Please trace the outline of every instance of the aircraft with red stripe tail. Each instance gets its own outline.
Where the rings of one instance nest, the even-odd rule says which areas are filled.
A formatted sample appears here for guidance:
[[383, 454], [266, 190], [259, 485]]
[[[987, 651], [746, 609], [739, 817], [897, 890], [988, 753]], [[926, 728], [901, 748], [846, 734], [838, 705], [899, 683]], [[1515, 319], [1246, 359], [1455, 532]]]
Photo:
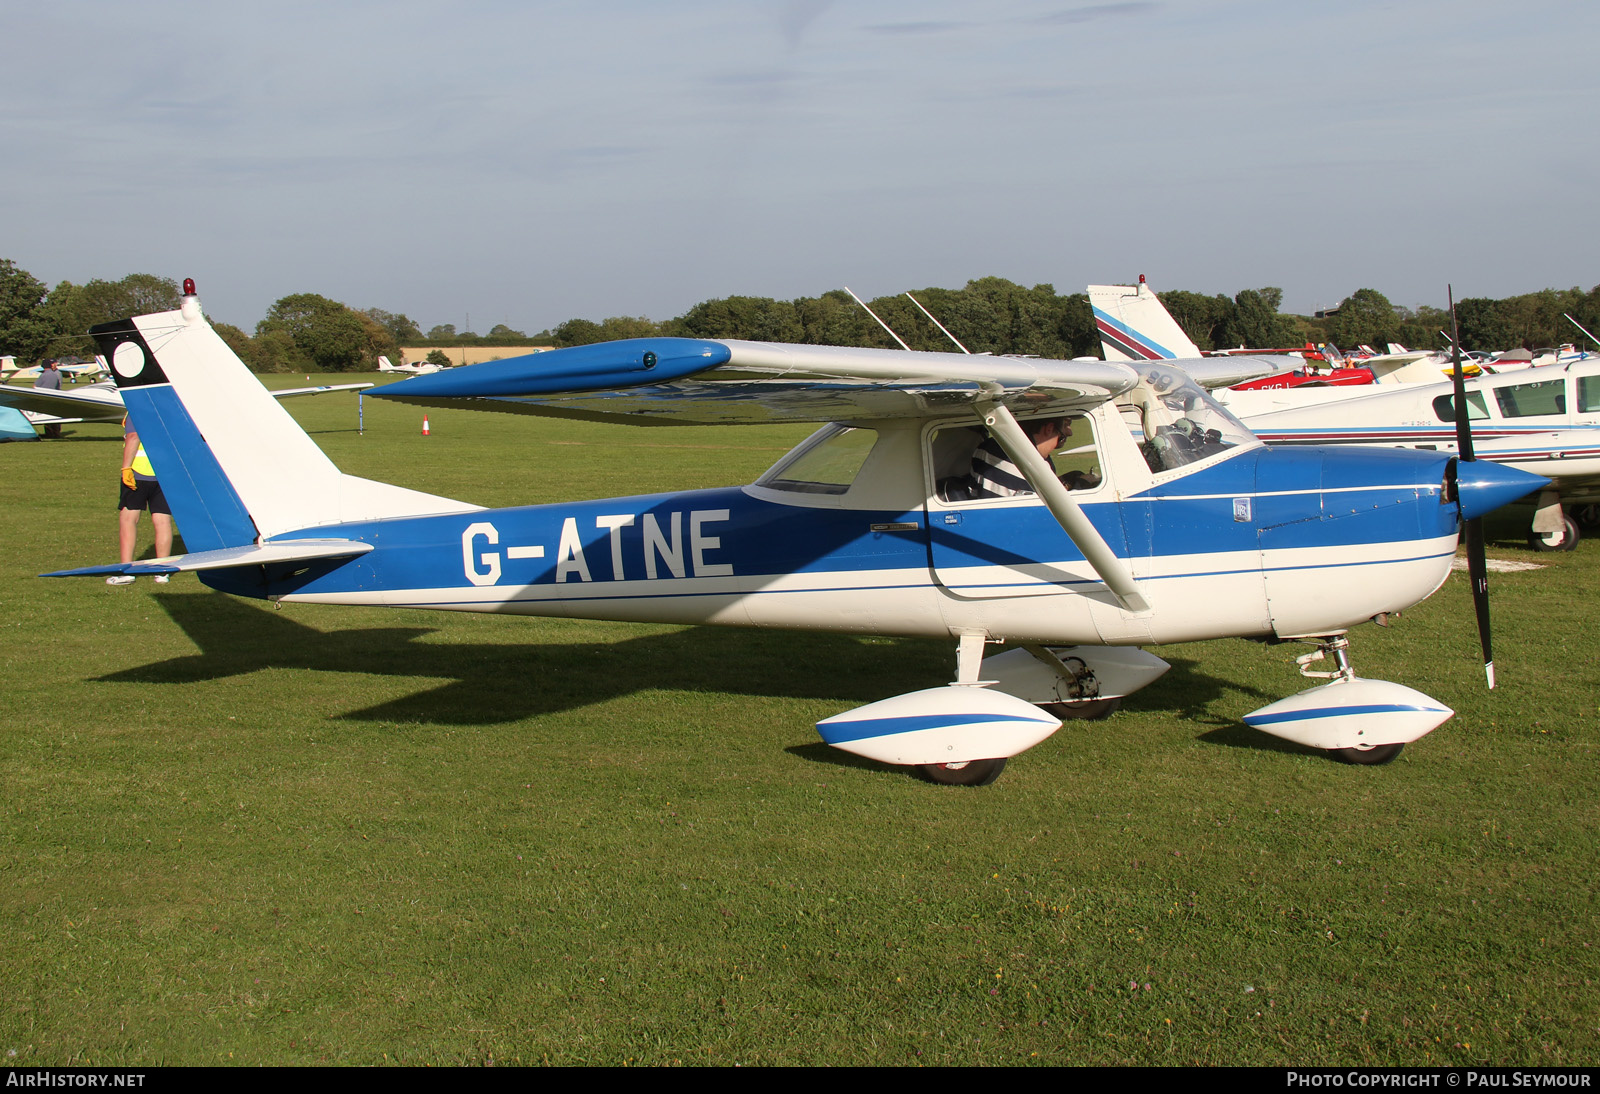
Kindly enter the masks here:
[[[254, 379], [207, 323], [190, 281], [179, 309], [94, 328], [189, 550], [182, 556], [63, 570], [49, 576], [194, 574], [216, 590], [286, 604], [340, 604], [926, 637], [953, 643], [955, 680], [841, 712], [816, 725], [827, 744], [946, 783], [991, 783], [1009, 758], [1048, 738], [1066, 717], [1102, 717], [1170, 666], [1139, 646], [1224, 637], [1308, 641], [1301, 671], [1329, 681], [1245, 716], [1248, 725], [1356, 763], [1382, 763], [1450, 717], [1450, 708], [1406, 685], [1356, 677], [1346, 632], [1425, 599], [1448, 577], [1461, 523], [1543, 483], [1511, 468], [1434, 453], [1339, 448], [1269, 449], [1209, 397], [1203, 383], [1238, 382], [1259, 368], [1227, 358], [1192, 363], [1066, 361], [666, 337], [577, 346], [416, 377], [382, 388], [382, 396], [408, 403], [636, 424], [817, 422], [822, 427], [748, 486], [494, 509], [342, 474]], [[978, 450], [988, 471], [1006, 464], [1022, 488], [1002, 495], [981, 489]], [[1310, 671], [1325, 656], [1333, 671]]]
[[[1539, 493], [1527, 542], [1539, 551], [1572, 551], [1580, 540], [1580, 526], [1600, 527], [1600, 357], [1470, 378], [1464, 382], [1466, 409], [1477, 457], [1546, 477], [1549, 483]], [[1340, 402], [1253, 415], [1245, 419], [1260, 439], [1277, 446], [1367, 445], [1447, 452], [1458, 451], [1456, 398], [1451, 382], [1432, 384], [1409, 384]]]

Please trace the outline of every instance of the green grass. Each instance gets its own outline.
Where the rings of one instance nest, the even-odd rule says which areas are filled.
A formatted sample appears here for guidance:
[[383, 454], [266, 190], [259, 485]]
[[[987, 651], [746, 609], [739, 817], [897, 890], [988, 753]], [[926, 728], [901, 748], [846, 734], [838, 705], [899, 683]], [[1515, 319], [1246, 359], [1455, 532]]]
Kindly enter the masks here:
[[[1304, 687], [1287, 648], [1225, 641], [1159, 649], [1176, 667], [1106, 723], [1070, 724], [983, 790], [937, 787], [821, 746], [811, 723], [852, 706], [948, 679], [952, 643], [296, 606], [281, 610], [213, 594], [185, 575], [166, 588], [36, 579], [38, 571], [115, 559], [116, 431], [81, 425], [64, 442], [0, 446], [5, 512], [0, 723], [0, 1054], [6, 1064], [508, 1063], [1594, 1064], [1600, 1044], [1600, 945], [1594, 889], [1600, 677], [1590, 644], [1599, 542], [1540, 560], [1547, 570], [1492, 577], [1500, 689], [1484, 691], [1463, 577], [1388, 628], [1355, 632], [1357, 671], [1422, 688], [1461, 713], [1385, 769], [1347, 767], [1242, 727], [1241, 714]], [[362, 436], [348, 395], [290, 404], [344, 470], [492, 505], [747, 482], [804, 429], [633, 429], [434, 411], [424, 440], [420, 411], [369, 402]], [[1521, 513], [1494, 523], [1492, 555], [1521, 559]]]

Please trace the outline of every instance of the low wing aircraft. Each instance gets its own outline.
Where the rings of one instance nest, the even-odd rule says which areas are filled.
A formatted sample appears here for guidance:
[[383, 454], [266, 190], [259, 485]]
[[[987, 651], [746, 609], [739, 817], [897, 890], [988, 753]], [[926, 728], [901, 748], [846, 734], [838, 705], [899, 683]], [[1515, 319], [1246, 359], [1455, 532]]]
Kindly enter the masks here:
[[[1166, 364], [1060, 361], [656, 337], [542, 352], [421, 377], [388, 386], [383, 395], [422, 404], [668, 426], [680, 422], [820, 421], [825, 424], [750, 486], [484, 511], [473, 505], [342, 474], [254, 379], [206, 322], [190, 281], [179, 309], [93, 329], [158, 470], [190, 554], [57, 572], [54, 576], [193, 572], [217, 590], [269, 600], [870, 633], [950, 639], [956, 646], [956, 680], [824, 719], [817, 728], [828, 744], [877, 760], [920, 767], [932, 780], [983, 785], [997, 776], [1006, 759], [1047, 738], [1063, 717], [1100, 716], [1169, 667], [1141, 644], [1239, 636], [1310, 641], [1302, 670], [1331, 680], [1247, 715], [1247, 724], [1361, 764], [1387, 760], [1452, 714], [1444, 705], [1403, 685], [1355, 677], [1345, 632], [1431, 595], [1449, 573], [1460, 521], [1521, 495], [1543, 480], [1442, 454], [1354, 449], [1270, 450], [1214, 403], [1187, 374]], [[1034, 490], [1014, 496], [971, 499], [963, 489], [978, 445], [992, 438]], [[1053, 419], [1072, 448], [1061, 458], [1098, 475], [1059, 476], [1029, 437], [1025, 422]], [[1303, 667], [1329, 654], [1336, 669], [1311, 673]]]
[[[56, 371], [73, 384], [107, 375], [106, 362], [94, 357], [94, 361], [56, 361]], [[0, 381], [8, 385], [12, 381], [36, 381], [46, 368], [42, 365], [30, 365], [25, 368], [18, 368], [15, 357], [0, 357]]]
[[405, 363], [400, 365], [393, 364], [386, 356], [379, 356], [377, 372], [384, 373], [401, 373], [411, 375], [421, 375], [430, 374], [440, 371], [444, 367], [434, 363], [425, 361]]
[[[99, 383], [72, 389], [42, 389], [27, 387], [0, 386], [0, 406], [8, 406], [21, 411], [34, 426], [61, 425], [77, 423], [104, 424], [119, 424], [126, 413], [122, 395], [113, 383]], [[267, 392], [273, 397], [279, 399], [351, 390], [363, 390], [375, 386], [372, 382], [295, 388]]]
[[[1175, 321], [1141, 274], [1136, 285], [1088, 285], [1087, 291], [1106, 361], [1171, 361], [1187, 369], [1190, 359], [1202, 358], [1202, 352]], [[1333, 398], [1348, 397], [1354, 390], [1340, 385], [1359, 379], [1363, 385], [1371, 384], [1372, 374], [1361, 370], [1327, 369], [1315, 379], [1305, 376], [1307, 361], [1302, 357], [1271, 353], [1252, 355], [1267, 368], [1258, 378], [1247, 378], [1240, 386], [1216, 390], [1216, 399], [1237, 416]], [[1212, 360], [1238, 357], [1232, 352]]]
[[[1540, 493], [1529, 539], [1530, 546], [1540, 551], [1574, 550], [1580, 538], [1579, 524], [1600, 525], [1600, 357], [1483, 376], [1465, 380], [1465, 402], [1477, 457], [1545, 476], [1552, 480]], [[1244, 418], [1261, 439], [1273, 445], [1373, 445], [1447, 452], [1457, 452], [1456, 401], [1451, 383], [1411, 384], [1324, 406], [1308, 406]]]
[[[57, 370], [67, 379], [73, 383], [100, 378], [108, 375], [108, 366], [98, 356], [94, 362], [57, 362]], [[8, 383], [17, 380], [37, 380], [43, 371], [42, 364], [21, 368], [16, 367], [14, 357], [0, 358], [0, 382]]]
[[[1169, 314], [1141, 273], [1137, 285], [1091, 285], [1087, 287], [1088, 297], [1100, 336], [1105, 360], [1171, 360], [1203, 357], [1201, 351]], [[1291, 362], [1286, 368], [1304, 362]]]

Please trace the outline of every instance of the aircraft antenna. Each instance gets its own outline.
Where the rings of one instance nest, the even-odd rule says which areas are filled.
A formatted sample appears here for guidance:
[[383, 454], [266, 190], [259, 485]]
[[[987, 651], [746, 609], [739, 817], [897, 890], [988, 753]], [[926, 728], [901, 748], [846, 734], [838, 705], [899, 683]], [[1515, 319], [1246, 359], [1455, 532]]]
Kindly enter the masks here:
[[1580, 324], [1569, 314], [1563, 312], [1563, 316], [1600, 348], [1600, 339], [1596, 339], [1594, 335]]
[[945, 326], [908, 291], [904, 295], [928, 318], [935, 324], [946, 337], [960, 349], [963, 354], [972, 354]]
[[906, 351], [910, 352], [910, 347], [858, 296], [846, 285], [845, 290], [882, 328]]

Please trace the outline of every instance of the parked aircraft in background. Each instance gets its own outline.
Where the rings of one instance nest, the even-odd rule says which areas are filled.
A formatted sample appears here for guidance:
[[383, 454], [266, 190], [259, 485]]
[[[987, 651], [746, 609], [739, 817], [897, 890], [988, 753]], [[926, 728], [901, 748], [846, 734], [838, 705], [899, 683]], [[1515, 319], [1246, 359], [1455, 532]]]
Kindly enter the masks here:
[[[87, 362], [73, 361], [57, 361], [57, 368], [70, 383], [95, 380], [110, 375], [104, 359], [97, 357], [94, 361]], [[0, 358], [0, 383], [10, 383], [14, 381], [36, 381], [42, 372], [42, 364], [21, 368], [16, 366], [14, 357]]]
[[[1136, 286], [1110, 285], [1089, 285], [1088, 296], [1106, 361], [1167, 360], [1202, 357], [1202, 352], [1169, 314], [1141, 274]], [[1284, 367], [1293, 367], [1296, 362], [1289, 361]]]
[[[1171, 360], [1202, 357], [1201, 351], [1174, 320], [1141, 274], [1137, 285], [1088, 285], [1087, 291], [1106, 361]], [[1357, 378], [1370, 383], [1371, 373], [1356, 373], [1332, 367], [1315, 371], [1303, 357], [1281, 354], [1254, 355], [1253, 359], [1272, 365], [1269, 374], [1214, 393], [1219, 401], [1237, 416], [1302, 405], [1306, 402], [1348, 397], [1357, 389], [1345, 386]], [[1221, 359], [1236, 357], [1240, 351], [1231, 351], [1217, 356]]]
[[436, 373], [445, 367], [432, 362], [424, 361], [412, 362], [399, 365], [395, 365], [385, 356], [380, 355], [378, 362], [378, 372], [383, 373], [399, 373], [411, 375], [422, 375]]
[[[1491, 463], [1376, 449], [1269, 449], [1218, 406], [1184, 371], [1165, 362], [1061, 361], [660, 337], [566, 348], [397, 382], [381, 394], [422, 406], [441, 405], [644, 424], [811, 421], [827, 423], [749, 486], [493, 510], [342, 474], [266, 393], [204, 319], [190, 281], [180, 309], [94, 328], [189, 547], [190, 554], [58, 572], [55, 576], [196, 572], [211, 587], [280, 603], [342, 603], [569, 617], [750, 626], [946, 638], [957, 646], [955, 682], [866, 705], [817, 725], [826, 743], [884, 762], [919, 766], [936, 782], [992, 782], [1007, 758], [1060, 726], [1058, 715], [1099, 715], [1169, 667], [1140, 644], [1239, 636], [1312, 642], [1332, 681], [1246, 715], [1247, 724], [1363, 764], [1386, 761], [1452, 713], [1419, 691], [1354, 675], [1345, 634], [1429, 596], [1447, 578], [1460, 523], [1544, 481]], [[1031, 490], [1003, 497], [971, 497], [971, 473], [980, 443], [995, 446]], [[1067, 487], [1043, 449], [1067, 432], [1069, 463], [1098, 469]]]
[[[1600, 357], [1479, 377], [1466, 381], [1466, 401], [1477, 457], [1548, 477], [1551, 481], [1540, 493], [1528, 543], [1538, 551], [1574, 550], [1580, 536], [1579, 525], [1600, 525]], [[1456, 452], [1455, 403], [1452, 384], [1408, 385], [1325, 406], [1310, 406], [1249, 417], [1246, 423], [1264, 440], [1273, 445], [1375, 445]]]

